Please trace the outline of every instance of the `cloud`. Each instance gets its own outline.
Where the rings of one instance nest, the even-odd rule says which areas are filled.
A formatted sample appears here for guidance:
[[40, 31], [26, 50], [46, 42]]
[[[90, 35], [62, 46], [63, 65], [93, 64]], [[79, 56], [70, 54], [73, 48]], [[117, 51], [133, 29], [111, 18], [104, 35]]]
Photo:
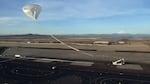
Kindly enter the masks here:
[[83, 19], [100, 18], [110, 17], [115, 16], [132, 15], [137, 14], [150, 14], [150, 12], [147, 12], [150, 10], [149, 8], [145, 8], [144, 5], [145, 4], [143, 0], [112, 0], [114, 1], [108, 0], [75, 0], [77, 1], [71, 0], [33, 0], [29, 2], [38, 4], [42, 6], [43, 10], [39, 18], [42, 20], [63, 20], [72, 18]]
[[117, 32], [117, 34], [126, 34], [128, 33], [124, 31], [121, 31]]
[[[132, 15], [139, 14], [150, 14], [150, 8], [146, 7], [144, 7], [146, 2], [145, 1], [147, 0], [35, 0], [23, 1], [23, 2], [16, 0], [14, 3], [19, 5], [19, 8], [17, 5], [15, 9], [21, 10], [21, 6], [25, 5], [26, 4], [33, 3], [38, 4], [42, 6], [42, 11], [39, 17], [40, 22], [41, 21], [50, 20], [66, 20], [75, 18], [76, 19], [87, 19], [100, 18], [104, 18], [116, 16]], [[19, 13], [21, 17], [21, 12], [19, 10]], [[21, 4], [21, 5], [19, 4], [20, 2]], [[15, 13], [16, 15], [16, 12]], [[25, 19], [25, 16], [24, 17]]]
[[0, 25], [15, 25], [23, 22], [28, 21], [27, 19], [20, 17], [0, 17]]

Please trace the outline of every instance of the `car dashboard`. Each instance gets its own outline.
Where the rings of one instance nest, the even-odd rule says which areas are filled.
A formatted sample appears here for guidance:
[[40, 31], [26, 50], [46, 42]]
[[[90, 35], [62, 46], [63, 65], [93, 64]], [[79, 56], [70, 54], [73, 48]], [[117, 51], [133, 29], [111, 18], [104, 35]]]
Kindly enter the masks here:
[[111, 64], [113, 63], [110, 62], [93, 62], [89, 61], [73, 60], [60, 59], [48, 58], [35, 58], [31, 56], [26, 58], [18, 58], [2, 57], [1, 55], [0, 62], [0, 80], [1, 84], [150, 84], [150, 76], [149, 65], [143, 65], [131, 64], [116, 66]]

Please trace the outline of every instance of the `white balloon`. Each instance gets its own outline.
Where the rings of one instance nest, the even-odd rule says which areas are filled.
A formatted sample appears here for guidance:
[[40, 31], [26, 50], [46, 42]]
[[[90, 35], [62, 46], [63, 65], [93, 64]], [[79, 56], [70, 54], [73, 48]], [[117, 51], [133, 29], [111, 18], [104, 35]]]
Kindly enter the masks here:
[[34, 20], [36, 20], [38, 17], [42, 9], [40, 5], [34, 4], [27, 4], [29, 5], [25, 5], [22, 9], [23, 11], [26, 15]]

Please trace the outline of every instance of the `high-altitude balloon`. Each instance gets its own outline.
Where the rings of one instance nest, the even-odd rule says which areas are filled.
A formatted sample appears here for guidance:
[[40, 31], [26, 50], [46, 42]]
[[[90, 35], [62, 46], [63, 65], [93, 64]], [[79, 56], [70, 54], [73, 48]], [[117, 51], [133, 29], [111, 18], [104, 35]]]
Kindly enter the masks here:
[[22, 10], [23, 10], [23, 11], [26, 15], [34, 20], [36, 20], [38, 17], [42, 9], [40, 5], [34, 4], [27, 4], [29, 5], [25, 5]]

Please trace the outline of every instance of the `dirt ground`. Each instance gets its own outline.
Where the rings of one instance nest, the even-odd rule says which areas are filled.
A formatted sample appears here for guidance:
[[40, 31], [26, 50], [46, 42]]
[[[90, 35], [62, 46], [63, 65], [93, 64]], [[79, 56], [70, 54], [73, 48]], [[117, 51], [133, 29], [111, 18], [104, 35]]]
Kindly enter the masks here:
[[[61, 40], [66, 43], [66, 44], [81, 50], [82, 51], [74, 51], [69, 48], [63, 44], [61, 44], [53, 39], [51, 38], [41, 38], [19, 39], [6, 39], [2, 38], [4, 39], [0, 39], [0, 47], [12, 47], [7, 49], [6, 50], [3, 54], [3, 55], [8, 56], [18, 54], [20, 54], [24, 56], [37, 56], [42, 57], [59, 58], [68, 59], [77, 60], [102, 61], [109, 61], [111, 62], [121, 58], [124, 58], [127, 62], [140, 63], [150, 63], [150, 46], [148, 45], [150, 41], [146, 39], [142, 40], [137, 39], [131, 40], [133, 39], [128, 40], [126, 44], [118, 45], [93, 44], [94, 41], [114, 41], [114, 39], [98, 38], [58, 38]], [[132, 52], [116, 52], [118, 51], [134, 51]], [[15, 48], [17, 47], [27, 47], [25, 48]], [[91, 55], [90, 56], [88, 55], [87, 54], [87, 53]], [[36, 49], [36, 48], [40, 48], [40, 49]], [[30, 41], [30, 43], [27, 42]], [[42, 47], [44, 49], [41, 49]], [[134, 52], [135, 51], [137, 52]]]

